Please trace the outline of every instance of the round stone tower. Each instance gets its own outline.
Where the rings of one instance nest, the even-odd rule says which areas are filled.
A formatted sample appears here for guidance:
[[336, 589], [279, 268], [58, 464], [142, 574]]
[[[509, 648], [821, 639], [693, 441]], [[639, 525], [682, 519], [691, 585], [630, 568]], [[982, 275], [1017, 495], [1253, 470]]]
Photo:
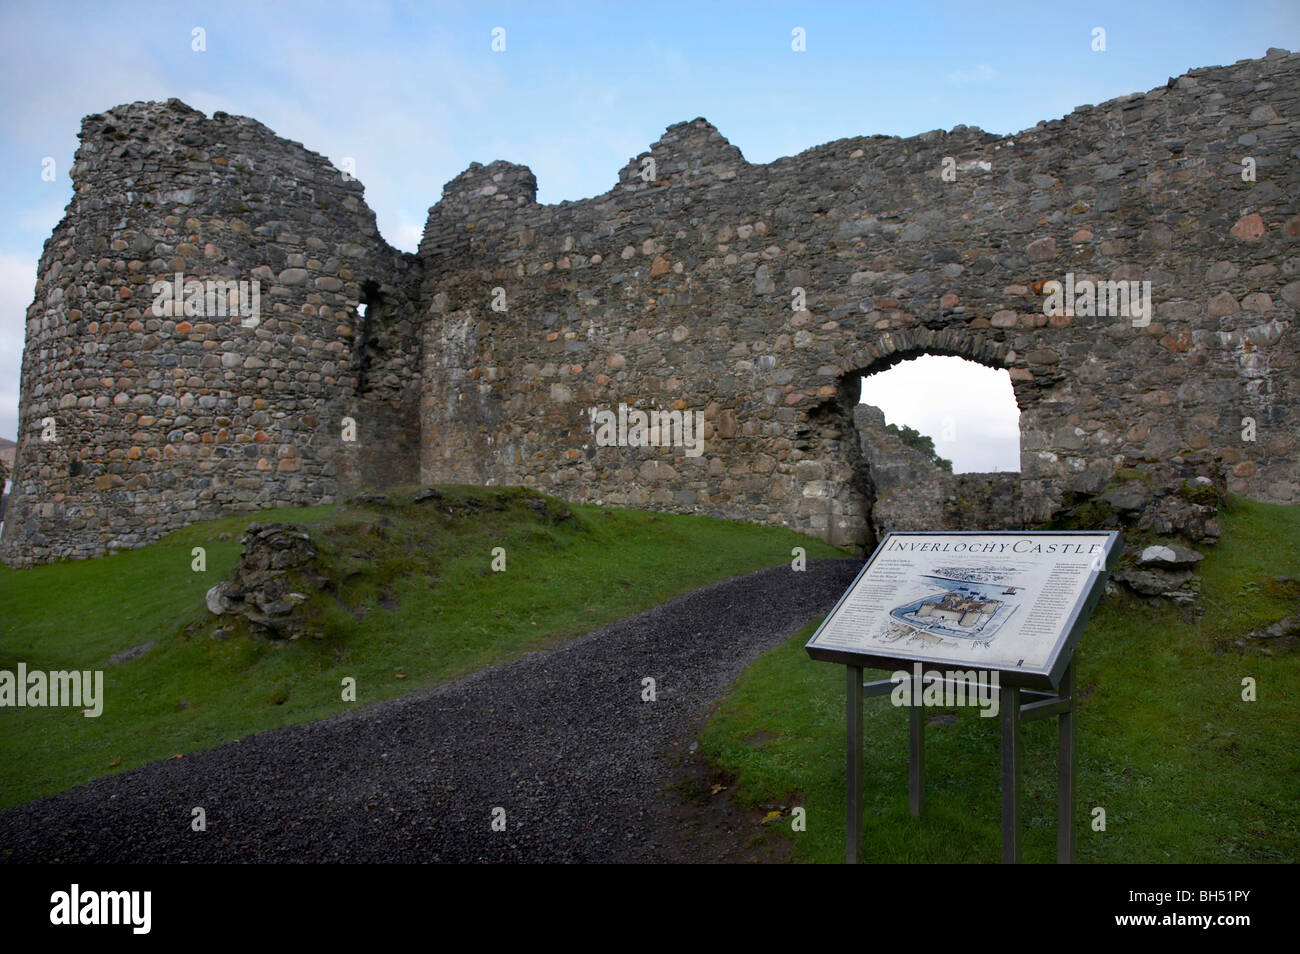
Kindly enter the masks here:
[[42, 254], [34, 303], [28, 308], [16, 463], [0, 556], [8, 565], [27, 565], [139, 545], [191, 522], [243, 510], [328, 502], [362, 484], [414, 479], [418, 441], [415, 388], [419, 357], [410, 286], [415, 258], [391, 249], [379, 236], [360, 183], [322, 157], [277, 136], [255, 121], [218, 112], [210, 119], [175, 99], [164, 103], [135, 103], [84, 119], [72, 176], [75, 194]]

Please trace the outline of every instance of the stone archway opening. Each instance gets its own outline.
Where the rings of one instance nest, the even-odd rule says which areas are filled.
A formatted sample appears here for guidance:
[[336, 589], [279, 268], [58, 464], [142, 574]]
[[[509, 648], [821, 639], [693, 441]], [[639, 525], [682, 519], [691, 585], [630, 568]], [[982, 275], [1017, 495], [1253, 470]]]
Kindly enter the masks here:
[[1020, 412], [1009, 372], [957, 356], [926, 353], [900, 361], [863, 378], [860, 403], [883, 413], [886, 432], [907, 447], [920, 452], [951, 474], [1020, 472]]
[[1024, 528], [1021, 480], [1023, 449], [1020, 415], [1025, 408], [1004, 362], [985, 348], [955, 349], [915, 344], [859, 363], [841, 378], [841, 408], [847, 408], [853, 424], [843, 429], [841, 459], [848, 465], [847, 512], [858, 516], [863, 549], [868, 553], [885, 534], [894, 530], [996, 530]]

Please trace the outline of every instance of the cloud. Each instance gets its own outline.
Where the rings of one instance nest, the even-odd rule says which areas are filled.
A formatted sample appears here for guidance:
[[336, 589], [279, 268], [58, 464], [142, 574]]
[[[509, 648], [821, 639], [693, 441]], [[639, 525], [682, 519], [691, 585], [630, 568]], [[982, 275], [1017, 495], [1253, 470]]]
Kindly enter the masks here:
[[907, 425], [934, 439], [936, 451], [953, 462], [955, 472], [1019, 471], [1019, 413], [1008, 373], [956, 357], [928, 355], [901, 363], [863, 380], [862, 401], [882, 409], [888, 424]]
[[[236, 3], [232, 9], [206, 17], [208, 52], [192, 53], [187, 17], [149, 32], [107, 16], [89, 14], [82, 23], [87, 38], [79, 56], [63, 57], [70, 29], [57, 12], [0, 10], [0, 59], [10, 79], [0, 104], [0, 125], [8, 131], [7, 144], [25, 157], [55, 156], [62, 203], [70, 193], [66, 171], [72, 159], [80, 117], [132, 101], [178, 98], [209, 115], [217, 110], [255, 118], [282, 136], [336, 161], [352, 156], [381, 230], [396, 235], [403, 223], [419, 218], [440, 197], [442, 185], [467, 167], [471, 158], [462, 154], [475, 126], [491, 130], [502, 118], [494, 115], [511, 94], [499, 61], [469, 54], [460, 36], [434, 24], [385, 47], [359, 45], [354, 32], [334, 30], [266, 30], [232, 45], [250, 5]], [[45, 238], [63, 213], [46, 198], [35, 208], [27, 194], [0, 195], [11, 211], [7, 248], [22, 247], [13, 225], [29, 233], [34, 245]], [[389, 3], [376, 3], [348, 11], [349, 20], [392, 29], [395, 10]], [[293, 10], [280, 10], [279, 17], [292, 20]], [[48, 68], [57, 59], [61, 69]]]
[[951, 72], [947, 75], [949, 82], [958, 85], [967, 85], [992, 81], [1000, 75], [997, 70], [985, 64], [979, 64], [971, 69]]
[[36, 260], [0, 252], [0, 436], [16, 440], [21, 361], [25, 335], [25, 313], [33, 298], [36, 277]]
[[51, 200], [20, 210], [16, 216], [16, 223], [20, 228], [31, 232], [40, 237], [41, 242], [51, 234], [55, 226], [62, 220], [68, 199], [72, 193], [69, 186], [66, 190], [67, 194], [59, 199]]
[[391, 240], [394, 247], [406, 252], [415, 252], [423, 235], [423, 225], [404, 222], [397, 229]]

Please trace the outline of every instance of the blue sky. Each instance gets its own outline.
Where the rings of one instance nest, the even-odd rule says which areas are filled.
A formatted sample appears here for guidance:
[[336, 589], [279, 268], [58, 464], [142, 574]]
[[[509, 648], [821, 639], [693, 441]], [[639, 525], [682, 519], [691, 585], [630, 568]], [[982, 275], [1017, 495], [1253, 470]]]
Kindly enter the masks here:
[[[387, 241], [412, 251], [443, 185], [472, 162], [503, 158], [529, 165], [538, 178], [540, 202], [590, 197], [612, 188], [619, 169], [673, 123], [704, 115], [752, 162], [765, 162], [841, 137], [869, 134], [909, 135], [964, 123], [1008, 134], [1105, 99], [1162, 85], [1187, 69], [1261, 56], [1269, 46], [1300, 49], [1300, 3], [1266, 1], [1237, 6], [1205, 2], [871, 3], [546, 3], [57, 3], [0, 5], [0, 356], [0, 436], [14, 436], [23, 323], [41, 248], [71, 195], [68, 173], [82, 116], [129, 101], [178, 97], [197, 109], [248, 115], [337, 162], [350, 156]], [[791, 30], [805, 29], [807, 52], [791, 51]], [[1106, 29], [1106, 52], [1092, 52], [1092, 29]], [[506, 51], [491, 50], [493, 27], [505, 28]], [[56, 182], [40, 178], [45, 156], [56, 160]], [[205, 52], [191, 49], [194, 28], [205, 30]]]

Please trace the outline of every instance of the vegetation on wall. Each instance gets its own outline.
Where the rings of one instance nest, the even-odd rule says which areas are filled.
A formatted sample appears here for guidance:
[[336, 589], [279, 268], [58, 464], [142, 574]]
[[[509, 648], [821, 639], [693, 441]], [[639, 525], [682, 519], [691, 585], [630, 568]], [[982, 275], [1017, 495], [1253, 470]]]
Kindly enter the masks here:
[[932, 438], [906, 425], [900, 426], [893, 424], [887, 424], [885, 431], [899, 438], [902, 442], [926, 455], [933, 464], [949, 473], [952, 473], [952, 462], [938, 455]]

